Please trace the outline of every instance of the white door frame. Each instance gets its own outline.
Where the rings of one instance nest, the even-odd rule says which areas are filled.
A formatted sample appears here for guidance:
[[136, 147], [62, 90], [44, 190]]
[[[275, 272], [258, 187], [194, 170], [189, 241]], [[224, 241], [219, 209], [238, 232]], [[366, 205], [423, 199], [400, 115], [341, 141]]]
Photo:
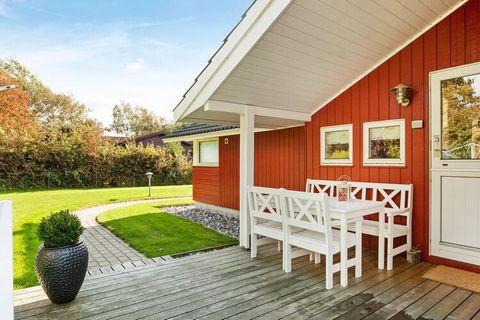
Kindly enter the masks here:
[[441, 194], [443, 190], [441, 184], [443, 178], [448, 178], [452, 177], [461, 178], [473, 178], [480, 177], [480, 160], [441, 160], [442, 149], [441, 144], [441, 109], [439, 109], [441, 104], [441, 81], [458, 77], [472, 75], [480, 73], [480, 63], [475, 63], [431, 72], [429, 76], [430, 102], [429, 110], [430, 114], [430, 144], [429, 148], [430, 162], [429, 168], [430, 182], [430, 227], [429, 225], [430, 236], [429, 255], [474, 264], [480, 264], [480, 250], [478, 249], [442, 241], [441, 229], [442, 223], [442, 203]]

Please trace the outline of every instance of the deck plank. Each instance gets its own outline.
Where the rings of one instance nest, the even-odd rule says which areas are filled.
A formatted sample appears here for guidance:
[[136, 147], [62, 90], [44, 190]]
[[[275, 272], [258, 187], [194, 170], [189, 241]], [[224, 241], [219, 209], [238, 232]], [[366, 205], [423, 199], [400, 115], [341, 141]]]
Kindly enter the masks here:
[[420, 299], [414, 303], [398, 313], [394, 317], [390, 318], [396, 320], [403, 319], [416, 319], [429, 310], [453, 291], [455, 288], [451, 286], [443, 284], [441, 284], [425, 295]]
[[445, 319], [452, 320], [459, 320], [470, 319], [480, 312], [480, 294], [477, 293], [473, 293], [460, 305]]
[[[208, 280], [207, 275], [212, 274], [218, 276], [222, 276], [222, 272], [230, 272], [237, 269], [241, 272], [253, 262], [242, 255], [237, 257], [229, 255], [224, 263], [218, 263], [214, 266], [211, 266], [211, 262], [206, 262], [202, 264], [185, 265], [181, 270], [176, 269], [170, 270], [159, 269], [162, 271], [160, 274], [142, 273], [142, 277], [136, 277], [134, 282], [128, 273], [118, 280], [116, 277], [114, 282], [105, 283], [99, 287], [82, 289], [74, 304], [68, 304], [57, 307], [53, 307], [56, 314], [69, 313], [74, 313], [77, 309], [82, 307], [81, 303], [87, 301], [93, 296], [95, 297], [94, 301], [90, 303], [89, 308], [93, 309], [100, 303], [104, 303], [108, 304], [117, 299], [123, 301], [125, 295], [133, 294], [135, 290], [139, 287], [138, 282], [143, 283], [141, 286], [143, 294], [148, 294], [147, 288], [157, 288], [161, 285], [164, 290], [174, 287], [180, 286], [181, 279], [185, 276], [190, 285], [190, 278], [197, 276]], [[36, 311], [23, 305], [23, 308], [16, 307], [16, 314], [19, 319], [52, 310], [51, 304], [45, 300], [45, 309], [40, 309], [38, 304], [36, 304]], [[271, 250], [263, 254], [268, 259], [273, 259], [277, 264], [278, 256], [276, 251]], [[108, 300], [103, 300], [108, 297]]]
[[286, 273], [282, 270], [281, 253], [277, 251], [276, 244], [261, 247], [257, 259], [251, 259], [249, 251], [236, 247], [157, 263], [153, 260], [142, 266], [127, 270], [115, 267], [107, 273], [90, 277], [86, 280], [78, 297], [74, 302], [63, 305], [53, 305], [48, 300], [40, 287], [26, 289], [15, 293], [15, 319], [133, 319], [137, 318], [166, 319], [238, 319], [335, 319], [386, 319], [392, 317], [396, 319], [412, 318], [435, 319], [469, 319], [475, 316], [480, 308], [480, 295], [425, 279], [420, 276], [432, 266], [428, 263], [408, 264], [403, 257], [396, 257], [394, 269], [390, 271], [376, 269], [377, 252], [369, 250], [363, 252], [363, 276], [355, 279], [353, 267], [349, 272], [349, 287], [339, 286], [339, 273], [334, 274], [335, 286], [330, 290], [325, 289], [325, 263], [315, 264], [306, 256], [295, 259], [293, 273]]
[[422, 315], [422, 319], [443, 319], [447, 316], [467, 299], [472, 293], [472, 292], [459, 288], [457, 288], [453, 291], [442, 300], [438, 303], [432, 308]]
[[[355, 320], [360, 319], [374, 312], [409, 290], [415, 287], [425, 280], [420, 276], [433, 266], [425, 264], [421, 264], [416, 267], [408, 269], [404, 272], [389, 279], [370, 289], [364, 291], [359, 294], [348, 299], [341, 304], [321, 314], [325, 319], [332, 318], [339, 318], [349, 320]], [[342, 313], [343, 310], [347, 312]]]
[[[204, 319], [223, 319], [237, 315], [240, 315], [241, 319], [254, 318], [245, 312], [252, 309], [256, 306], [266, 304], [274, 300], [279, 299], [292, 293], [301, 292], [312, 288], [321, 290], [325, 288], [325, 269], [324, 265], [317, 265], [316, 269], [318, 273], [306, 279], [299, 277], [295, 274], [295, 270], [293, 274], [286, 274], [287, 279], [293, 278], [293, 285], [287, 286], [280, 282], [280, 289], [269, 290], [271, 288], [262, 289], [239, 296], [234, 296], [230, 299], [221, 301], [198, 310], [196, 310], [173, 319], [187, 319], [194, 315], [202, 319], [202, 314]], [[375, 267], [376, 258], [372, 254], [364, 265], [366, 271], [370, 270]]]

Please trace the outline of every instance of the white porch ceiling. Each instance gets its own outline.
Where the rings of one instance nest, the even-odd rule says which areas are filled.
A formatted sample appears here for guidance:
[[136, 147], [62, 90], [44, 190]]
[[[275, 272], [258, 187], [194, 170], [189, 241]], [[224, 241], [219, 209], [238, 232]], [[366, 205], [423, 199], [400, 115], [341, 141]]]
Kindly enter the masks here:
[[[197, 89], [211, 91], [204, 94], [205, 100], [194, 99], [188, 95], [193, 94], [190, 90], [175, 111], [176, 117], [182, 121], [238, 124], [238, 115], [220, 112], [204, 111], [203, 106], [206, 101], [212, 100], [302, 112], [313, 113], [413, 40], [466, 1], [455, 0], [292, 0], [288, 5], [248, 52], [224, 78], [218, 86], [206, 86]], [[278, 127], [296, 125], [295, 120], [268, 119], [256, 119], [256, 123], [265, 127]], [[200, 77], [194, 86], [203, 84]], [[262, 15], [269, 14], [265, 10]], [[206, 67], [216, 67], [212, 64]]]

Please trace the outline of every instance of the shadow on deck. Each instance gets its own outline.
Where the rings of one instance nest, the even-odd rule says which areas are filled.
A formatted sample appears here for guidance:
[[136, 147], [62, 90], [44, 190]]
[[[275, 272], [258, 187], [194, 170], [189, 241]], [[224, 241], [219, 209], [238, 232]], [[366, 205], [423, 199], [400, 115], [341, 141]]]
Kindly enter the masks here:
[[281, 256], [273, 246], [259, 247], [259, 258], [251, 259], [248, 251], [235, 247], [169, 261], [134, 270], [87, 278], [75, 302], [63, 305], [52, 305], [39, 286], [15, 292], [15, 319], [136, 319], [140, 318], [163, 319], [171, 318], [180, 319], [204, 318], [209, 319], [249, 319], [253, 318], [268, 319], [334, 319], [386, 319], [390, 318], [411, 319], [419, 318], [430, 319], [470, 319], [480, 310], [480, 295], [421, 278], [422, 274], [433, 266], [427, 263], [409, 264], [401, 257], [396, 258], [393, 271], [377, 270], [376, 265], [376, 251], [364, 251], [362, 277], [354, 279], [352, 267], [349, 274], [349, 286], [344, 288], [339, 285], [338, 272], [334, 279], [334, 289], [325, 290], [324, 263], [316, 265], [306, 257], [295, 259], [292, 273], [288, 274], [282, 271]]

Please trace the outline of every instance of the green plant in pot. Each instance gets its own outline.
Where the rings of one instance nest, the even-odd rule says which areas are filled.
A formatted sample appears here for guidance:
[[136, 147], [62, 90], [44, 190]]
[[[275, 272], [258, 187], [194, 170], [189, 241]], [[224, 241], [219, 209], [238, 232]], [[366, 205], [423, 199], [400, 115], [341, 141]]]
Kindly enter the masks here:
[[42, 219], [38, 227], [37, 234], [39, 238], [43, 243], [36, 255], [35, 266], [37, 276], [46, 294], [53, 303], [60, 304], [69, 302], [74, 300], [78, 293], [83, 283], [86, 273], [88, 265], [88, 251], [86, 246], [83, 241], [80, 241], [80, 237], [84, 230], [78, 217], [72, 214], [67, 209], [54, 213]]

